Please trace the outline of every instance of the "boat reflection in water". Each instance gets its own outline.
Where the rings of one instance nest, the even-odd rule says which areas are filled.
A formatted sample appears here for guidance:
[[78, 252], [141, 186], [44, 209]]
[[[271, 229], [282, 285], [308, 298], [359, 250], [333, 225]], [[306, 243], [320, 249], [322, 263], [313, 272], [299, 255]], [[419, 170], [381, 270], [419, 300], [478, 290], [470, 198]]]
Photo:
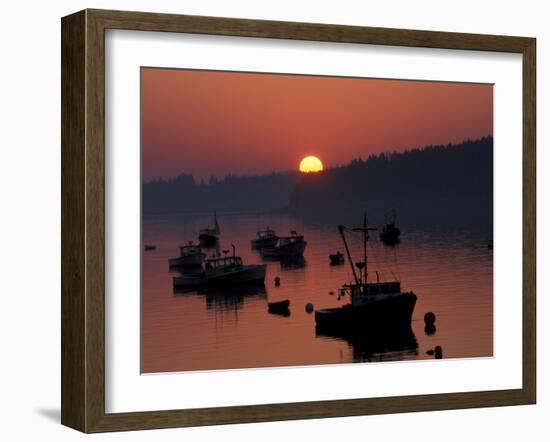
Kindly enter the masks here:
[[366, 328], [361, 330], [352, 328], [347, 329], [322, 327], [316, 325], [316, 338], [341, 340], [346, 341], [352, 352], [354, 362], [397, 361], [401, 360], [414, 359], [418, 354], [418, 343], [415, 334], [410, 326], [406, 326], [394, 328], [388, 327], [378, 327]]
[[267, 300], [267, 294], [266, 289], [263, 283], [251, 284], [243, 286], [238, 286], [227, 288], [219, 287], [189, 288], [174, 288], [173, 291], [174, 296], [203, 296], [208, 310], [214, 309], [219, 310], [239, 310], [243, 308], [245, 299], [258, 301]]

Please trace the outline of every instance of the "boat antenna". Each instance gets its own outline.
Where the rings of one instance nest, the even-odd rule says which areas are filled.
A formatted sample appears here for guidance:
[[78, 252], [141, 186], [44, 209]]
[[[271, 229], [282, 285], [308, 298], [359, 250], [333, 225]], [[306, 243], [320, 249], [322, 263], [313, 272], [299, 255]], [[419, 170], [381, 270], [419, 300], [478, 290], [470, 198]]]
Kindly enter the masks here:
[[221, 234], [220, 233], [220, 230], [218, 222], [216, 210], [214, 210], [214, 230], [217, 235]]
[[356, 284], [359, 285], [359, 280], [356, 273], [354, 265], [344, 233], [344, 226], [342, 225], [338, 225], [338, 230], [342, 238], [345, 249], [352, 271], [354, 279]]
[[364, 212], [363, 224], [362, 228], [354, 228], [351, 230], [361, 232], [363, 233], [363, 249], [364, 261], [363, 274], [363, 278], [365, 285], [367, 282], [367, 274], [368, 276], [367, 267], [367, 244], [369, 237], [368, 232], [371, 231], [377, 230], [376, 228], [367, 226], [367, 217], [366, 212]]
[[364, 278], [363, 278], [365, 285], [367, 282], [367, 243], [368, 239], [367, 228], [367, 221], [366, 212], [364, 212], [363, 223], [363, 236], [364, 268]]

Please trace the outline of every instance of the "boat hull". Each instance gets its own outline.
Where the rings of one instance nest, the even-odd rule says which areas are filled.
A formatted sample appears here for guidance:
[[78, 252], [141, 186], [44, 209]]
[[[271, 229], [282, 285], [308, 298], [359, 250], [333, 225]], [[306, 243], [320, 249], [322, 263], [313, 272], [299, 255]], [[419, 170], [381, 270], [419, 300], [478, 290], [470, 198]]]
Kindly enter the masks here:
[[204, 274], [187, 274], [173, 277], [173, 288], [197, 288], [201, 286], [203, 282], [204, 278]]
[[393, 228], [384, 229], [380, 234], [380, 238], [383, 243], [389, 245], [394, 245], [400, 242], [400, 230], [395, 227]]
[[329, 331], [332, 329], [339, 330], [347, 330], [352, 329], [356, 330], [374, 328], [385, 326], [410, 326], [413, 312], [416, 304], [417, 296], [413, 293], [403, 293], [401, 295], [353, 307], [349, 305], [338, 308], [333, 308], [318, 310], [315, 313], [316, 328], [318, 332]]
[[266, 265], [251, 265], [237, 271], [225, 273], [217, 275], [212, 275], [207, 273], [197, 274], [189, 274], [178, 276], [173, 278], [173, 285], [178, 288], [193, 287], [206, 287], [229, 286], [237, 286], [251, 284], [263, 283], [265, 278], [266, 269]]
[[273, 236], [275, 237], [265, 238], [260, 238], [251, 240], [251, 244], [252, 248], [256, 249], [271, 248], [275, 247], [278, 241], [278, 236]]
[[186, 256], [182, 256], [174, 258], [169, 259], [169, 265], [172, 267], [200, 266], [203, 262], [206, 256], [203, 252], [199, 254], [195, 254]]
[[216, 275], [210, 275], [206, 274], [204, 280], [204, 285], [210, 286], [225, 285], [235, 285], [256, 283], [264, 281], [266, 272], [266, 264], [262, 265], [251, 265], [237, 271]]
[[304, 242], [299, 242], [288, 244], [281, 246], [270, 248], [265, 248], [261, 250], [261, 254], [263, 258], [274, 258], [295, 257], [302, 256], [305, 250], [307, 242], [303, 241]]
[[218, 240], [218, 236], [213, 234], [205, 233], [201, 233], [198, 238], [201, 246], [206, 248], [213, 247], [215, 246]]
[[268, 313], [280, 315], [285, 316], [289, 316], [290, 314], [289, 305], [290, 307], [290, 300], [282, 300], [284, 301], [273, 302], [269, 302], [268, 305]]

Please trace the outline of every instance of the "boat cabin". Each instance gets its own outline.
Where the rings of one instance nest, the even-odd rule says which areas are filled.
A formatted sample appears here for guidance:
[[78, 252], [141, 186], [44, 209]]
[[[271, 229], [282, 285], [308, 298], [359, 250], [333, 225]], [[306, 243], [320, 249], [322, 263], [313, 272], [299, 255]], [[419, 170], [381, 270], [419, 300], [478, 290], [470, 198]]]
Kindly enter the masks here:
[[401, 294], [401, 289], [400, 282], [396, 281], [390, 282], [379, 282], [363, 284], [350, 284], [343, 287], [348, 290], [351, 298], [352, 305], [356, 306], [383, 299], [384, 298], [395, 296]]
[[371, 295], [385, 294], [400, 293], [401, 291], [400, 282], [395, 281], [393, 282], [383, 282], [369, 283], [365, 286], [363, 292], [366, 288], [366, 293], [364, 294]]
[[260, 231], [257, 232], [257, 237], [261, 239], [272, 238], [276, 236], [274, 230], [268, 227], [266, 230]]
[[202, 252], [202, 250], [200, 246], [191, 243], [183, 246], [179, 246], [180, 251], [180, 255], [182, 256], [194, 254], [198, 254]]
[[210, 258], [206, 260], [205, 267], [207, 269], [216, 269], [224, 267], [228, 267], [241, 266], [243, 265], [242, 258], [237, 256], [227, 256], [223, 257]]
[[279, 246], [284, 246], [290, 244], [302, 242], [304, 241], [304, 239], [303, 235], [298, 235], [294, 230], [291, 234], [291, 236], [279, 237]]

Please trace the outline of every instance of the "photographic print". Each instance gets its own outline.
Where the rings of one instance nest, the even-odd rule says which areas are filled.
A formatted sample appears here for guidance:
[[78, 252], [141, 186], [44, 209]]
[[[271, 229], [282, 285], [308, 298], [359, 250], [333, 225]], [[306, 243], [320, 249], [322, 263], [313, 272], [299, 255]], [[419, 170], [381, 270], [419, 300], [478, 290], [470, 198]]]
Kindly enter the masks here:
[[141, 255], [141, 373], [146, 373], [405, 361], [487, 357], [493, 356], [493, 85], [466, 83], [141, 67]]

